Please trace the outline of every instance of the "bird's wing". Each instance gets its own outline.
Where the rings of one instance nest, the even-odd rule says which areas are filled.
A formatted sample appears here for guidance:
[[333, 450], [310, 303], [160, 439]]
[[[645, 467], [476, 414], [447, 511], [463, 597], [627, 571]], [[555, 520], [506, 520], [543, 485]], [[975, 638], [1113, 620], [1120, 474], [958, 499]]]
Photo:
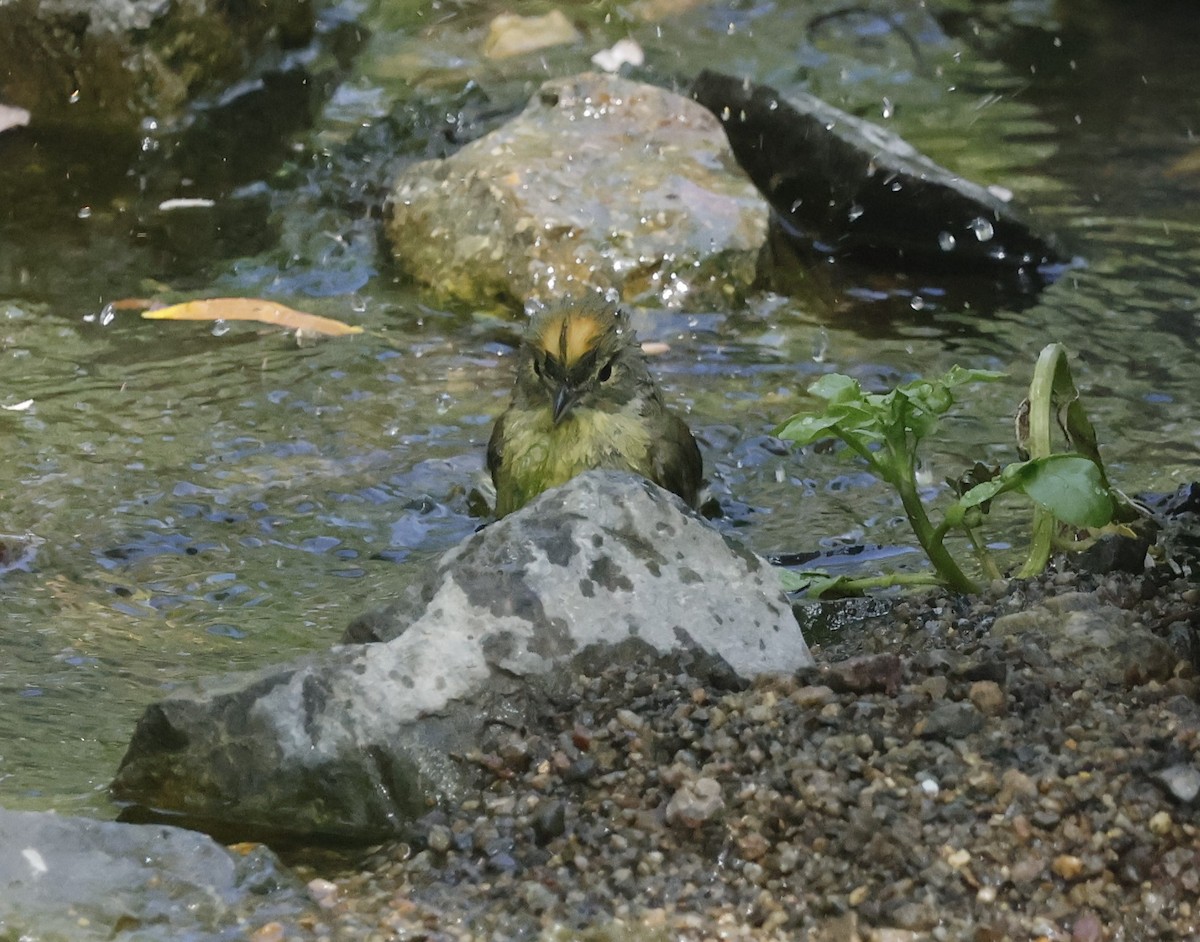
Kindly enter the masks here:
[[503, 460], [503, 444], [505, 435], [504, 430], [505, 424], [508, 417], [507, 411], [499, 417], [494, 426], [488, 443], [486, 461], [488, 470], [494, 483], [498, 485], [497, 476]]
[[653, 478], [657, 483], [681, 497], [691, 507], [696, 507], [702, 481], [703, 463], [699, 448], [687, 425], [677, 416], [667, 413], [664, 435], [652, 445]]

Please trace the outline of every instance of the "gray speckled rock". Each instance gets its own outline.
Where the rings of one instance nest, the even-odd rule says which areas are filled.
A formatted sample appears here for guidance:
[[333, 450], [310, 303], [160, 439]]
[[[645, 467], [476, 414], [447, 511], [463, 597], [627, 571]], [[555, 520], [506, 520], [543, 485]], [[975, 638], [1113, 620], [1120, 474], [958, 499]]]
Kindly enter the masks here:
[[174, 827], [124, 824], [51, 814], [0, 810], [0, 939], [83, 940], [125, 938], [169, 942], [181, 939], [245, 939], [273, 920], [294, 920], [316, 911], [301, 885], [283, 870], [267, 848], [257, 848], [246, 854], [234, 853], [204, 835]]
[[547, 298], [584, 287], [618, 290], [628, 302], [653, 299], [668, 305], [724, 305], [754, 282], [758, 254], [767, 236], [768, 207], [735, 160], [717, 119], [694, 101], [663, 89], [612, 76], [590, 73], [546, 82], [519, 117], [444, 160], [423, 162], [406, 169], [395, 185], [390, 201], [388, 231], [396, 261], [417, 280], [449, 296], [470, 300]]
[[998, 617], [992, 627], [993, 634], [1011, 639], [1012, 644], [1019, 645], [1030, 639], [1043, 646], [1049, 657], [1056, 663], [1069, 664], [1102, 683], [1137, 685], [1152, 680], [1164, 681], [1170, 677], [1178, 659], [1164, 640], [1145, 627], [1135, 623], [1129, 613], [1091, 593], [1072, 592], [1048, 599], [1032, 608]]
[[761, 558], [728, 542], [668, 493], [639, 477], [609, 472], [588, 472], [471, 537], [439, 559], [425, 581], [385, 612], [358, 619], [347, 632], [351, 640], [382, 639], [379, 643], [348, 645], [296, 664], [200, 684], [151, 706], [142, 718], [114, 783], [114, 794], [146, 808], [180, 813], [197, 823], [264, 831], [336, 835], [373, 840], [397, 832], [404, 820], [471, 785], [476, 769], [460, 757], [479, 748], [492, 731], [532, 722], [540, 691], [633, 650], [652, 649], [664, 657], [697, 659], [744, 677], [764, 672], [789, 672], [813, 663], [775, 571]]

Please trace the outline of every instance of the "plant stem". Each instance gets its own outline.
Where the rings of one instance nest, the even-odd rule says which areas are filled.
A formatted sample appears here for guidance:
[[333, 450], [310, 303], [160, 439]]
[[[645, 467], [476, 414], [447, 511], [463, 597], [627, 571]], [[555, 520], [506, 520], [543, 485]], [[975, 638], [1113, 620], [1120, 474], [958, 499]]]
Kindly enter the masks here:
[[920, 587], [945, 587], [945, 582], [938, 574], [929, 572], [920, 572], [916, 573], [891, 573], [878, 576], [847, 579], [842, 582], [839, 587], [854, 591], [869, 591], [877, 589], [884, 589], [897, 586]]
[[980, 539], [975, 528], [964, 527], [973, 548], [975, 555], [987, 577], [993, 580], [998, 580], [1003, 578], [1001, 573], [986, 546]]
[[[1059, 343], [1052, 343], [1043, 348], [1036, 363], [1029, 391], [1029, 430], [1027, 447], [1031, 459], [1047, 458], [1052, 452], [1052, 424], [1056, 415], [1055, 387], [1059, 370], [1067, 368], [1065, 347]], [[1035, 506], [1031, 528], [1032, 536], [1026, 560], [1018, 573], [1019, 578], [1029, 578], [1040, 574], [1049, 562], [1057, 521], [1050, 512], [1039, 506]]]
[[892, 460], [892, 469], [894, 473], [889, 481], [898, 491], [906, 514], [916, 537], [945, 584], [956, 591], [966, 594], [973, 594], [979, 591], [979, 586], [963, 572], [943, 544], [942, 536], [931, 523], [918, 493], [915, 477], [915, 458], [906, 441], [894, 442], [889, 438], [886, 445]]

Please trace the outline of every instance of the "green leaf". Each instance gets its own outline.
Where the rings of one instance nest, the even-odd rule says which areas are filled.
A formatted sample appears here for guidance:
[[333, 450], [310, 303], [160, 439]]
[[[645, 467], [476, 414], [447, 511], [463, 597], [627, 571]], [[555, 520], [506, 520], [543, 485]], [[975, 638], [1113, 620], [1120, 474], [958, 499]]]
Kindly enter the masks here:
[[842, 595], [856, 595], [861, 593], [851, 590], [851, 585], [855, 580], [843, 575], [832, 575], [826, 572], [817, 570], [798, 571], [781, 569], [780, 574], [785, 591], [794, 592], [803, 592], [806, 597], [815, 599], [836, 590]]
[[1079, 527], [1099, 527], [1110, 523], [1114, 508], [1113, 501], [1103, 483], [1099, 468], [1090, 459], [1076, 455], [1057, 454], [1006, 466], [999, 477], [972, 487], [959, 498], [958, 505], [964, 508], [978, 506], [1006, 492], [1022, 492], [1061, 521]]
[[1025, 464], [1020, 473], [1021, 487], [1025, 494], [1060, 520], [1073, 526], [1095, 528], [1111, 523], [1114, 511], [1114, 504], [1099, 467], [1090, 459], [1075, 455], [1053, 455], [1043, 459], [1036, 459]]
[[940, 382], [948, 387], [952, 387], [973, 382], [990, 382], [1005, 378], [1008, 374], [1004, 372], [978, 369], [967, 369], [955, 365], [943, 376]]
[[962, 495], [956, 503], [964, 509], [980, 506], [989, 502], [1001, 493], [1020, 489], [1022, 483], [1017, 480], [1006, 480], [1003, 476], [979, 484], [971, 488]]
[[831, 373], [822, 375], [808, 387], [808, 393], [831, 403], [839, 403], [863, 399], [862, 391], [858, 382], [845, 374]]
[[824, 438], [830, 437], [835, 433], [830, 431], [840, 423], [842, 417], [826, 413], [818, 415], [797, 413], [786, 420], [773, 432], [776, 437], [805, 445]]

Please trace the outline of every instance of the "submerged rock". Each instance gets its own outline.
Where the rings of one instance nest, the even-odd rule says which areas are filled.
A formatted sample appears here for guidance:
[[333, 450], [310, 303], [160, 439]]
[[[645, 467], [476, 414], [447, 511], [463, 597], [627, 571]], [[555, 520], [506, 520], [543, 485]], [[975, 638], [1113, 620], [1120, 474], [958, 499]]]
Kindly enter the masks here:
[[242, 829], [242, 833], [327, 834], [372, 841], [400, 831], [405, 821], [472, 786], [481, 774], [477, 758], [491, 738], [533, 722], [542, 695], [587, 673], [648, 651], [731, 682], [762, 673], [789, 672], [814, 663], [772, 566], [727, 541], [670, 495], [642, 478], [610, 472], [588, 472], [477, 533], [441, 558], [423, 582], [383, 613], [358, 619], [347, 632], [350, 640], [381, 642], [347, 645], [297, 663], [198, 684], [152, 705], [141, 719], [113, 786], [114, 795], [153, 811], [177, 813], [202, 826]]
[[314, 11], [310, 0], [260, 0], [253, 4], [214, 4], [193, 0], [8, 0], [0, 5], [0, 101], [29, 110], [32, 124], [102, 125], [135, 130], [143, 117], [164, 121], [178, 115], [184, 104], [197, 94], [214, 92], [246, 76], [252, 60], [266, 50], [306, 43], [314, 27]]
[[300, 918], [315, 911], [301, 884], [287, 873], [264, 846], [241, 853], [227, 849], [204, 835], [174, 827], [123, 824], [49, 814], [0, 809], [0, 918], [0, 936], [6, 939], [110, 940], [119, 936], [168, 942], [184, 938], [250, 938], [269, 923]]
[[411, 276], [443, 294], [474, 302], [498, 297], [521, 302], [530, 297], [544, 299], [582, 288], [615, 289], [629, 302], [656, 297], [659, 302], [718, 307], [751, 285], [767, 230], [768, 208], [736, 161], [715, 117], [696, 103], [670, 91], [613, 76], [589, 73], [546, 82], [517, 118], [446, 159], [409, 166], [393, 186], [387, 227], [395, 259]]

